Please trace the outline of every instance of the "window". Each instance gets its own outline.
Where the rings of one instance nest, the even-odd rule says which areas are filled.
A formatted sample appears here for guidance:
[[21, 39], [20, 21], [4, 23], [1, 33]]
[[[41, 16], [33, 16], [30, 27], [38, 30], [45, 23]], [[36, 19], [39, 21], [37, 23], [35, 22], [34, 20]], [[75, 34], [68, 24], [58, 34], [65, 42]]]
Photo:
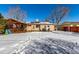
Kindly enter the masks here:
[[35, 28], [33, 25], [33, 30]]
[[16, 28], [16, 24], [13, 24], [13, 28]]
[[49, 24], [48, 27], [50, 27]]
[[36, 25], [36, 28], [39, 28], [40, 26], [41, 25]]
[[31, 26], [31, 24], [28, 24], [28, 26]]

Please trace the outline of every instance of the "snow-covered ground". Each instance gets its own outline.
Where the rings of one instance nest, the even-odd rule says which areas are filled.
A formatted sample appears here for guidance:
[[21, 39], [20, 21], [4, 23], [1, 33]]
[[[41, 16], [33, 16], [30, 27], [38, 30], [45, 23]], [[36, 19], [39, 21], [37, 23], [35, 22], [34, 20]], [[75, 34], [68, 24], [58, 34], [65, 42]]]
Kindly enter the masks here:
[[57, 40], [50, 38], [45, 38], [47, 39], [37, 40], [32, 40], [31, 44], [30, 44], [27, 46], [25, 48], [21, 53], [30, 54], [78, 54], [79, 52], [79, 45], [75, 43], [70, 42], [62, 40], [59, 40], [55, 39]]
[[58, 53], [71, 53], [69, 54], [74, 53], [76, 53], [74, 54], [79, 53], [79, 34], [77, 33], [68, 32], [58, 31], [54, 31], [52, 32], [33, 32], [21, 33], [17, 34], [19, 33], [15, 34], [3, 35], [0, 36], [0, 53], [3, 54], [4, 52], [4, 54], [19, 53], [19, 54], [22, 53], [26, 54], [29, 53], [29, 54], [32, 53], [36, 53], [34, 54], [39, 53], [45, 53], [46, 54], [51, 53], [55, 53], [53, 54]]

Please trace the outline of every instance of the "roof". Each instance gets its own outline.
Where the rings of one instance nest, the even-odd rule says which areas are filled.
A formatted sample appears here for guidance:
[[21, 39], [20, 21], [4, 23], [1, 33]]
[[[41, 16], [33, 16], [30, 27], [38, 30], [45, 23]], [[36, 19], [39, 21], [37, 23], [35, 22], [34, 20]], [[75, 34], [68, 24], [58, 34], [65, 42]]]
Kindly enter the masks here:
[[28, 24], [32, 24], [37, 25], [35, 24], [46, 25], [55, 25], [52, 23], [26, 23]]
[[79, 23], [79, 22], [67, 22], [70, 23]]
[[64, 22], [62, 25], [64, 26], [73, 25], [79, 25], [79, 22]]
[[79, 22], [65, 22], [62, 24], [79, 24]]
[[27, 24], [23, 22], [18, 20], [12, 19], [7, 19], [8, 22], [10, 20], [18, 23]]
[[36, 23], [38, 22], [29, 23], [25, 23], [21, 21], [13, 19], [8, 19], [8, 21], [11, 20], [15, 22], [26, 24], [36, 24], [47, 25], [55, 25], [53, 23], [47, 22], [42, 22]]

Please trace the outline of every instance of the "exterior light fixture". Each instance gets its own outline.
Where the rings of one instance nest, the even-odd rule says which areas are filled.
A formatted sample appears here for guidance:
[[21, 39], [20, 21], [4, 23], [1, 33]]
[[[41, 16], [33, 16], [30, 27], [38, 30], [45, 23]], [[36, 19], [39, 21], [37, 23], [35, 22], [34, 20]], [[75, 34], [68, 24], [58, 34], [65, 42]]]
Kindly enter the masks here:
[[75, 25], [78, 26], [79, 28], [79, 25]]
[[72, 27], [74, 25], [69, 25]]

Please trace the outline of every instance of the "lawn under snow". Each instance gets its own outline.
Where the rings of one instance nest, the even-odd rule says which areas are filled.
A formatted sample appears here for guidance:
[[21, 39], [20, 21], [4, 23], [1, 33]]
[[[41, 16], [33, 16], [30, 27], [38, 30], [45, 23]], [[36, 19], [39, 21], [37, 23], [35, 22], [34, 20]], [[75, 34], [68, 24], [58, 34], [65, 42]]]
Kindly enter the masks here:
[[57, 40], [50, 38], [45, 38], [47, 39], [36, 40], [32, 40], [30, 44], [27, 46], [25, 48], [21, 53], [30, 54], [75, 54], [79, 53], [79, 45], [75, 43], [70, 42], [62, 40], [59, 40], [55, 39]]
[[[11, 44], [9, 46], [11, 46], [12, 48], [9, 49], [8, 47], [8, 50], [6, 51], [7, 48], [5, 50], [7, 54], [7, 51], [10, 52], [10, 51], [13, 51], [13, 53], [18, 53], [21, 54], [22, 52], [23, 54], [79, 54], [79, 33], [72, 33], [72, 32], [53, 31], [53, 32], [28, 32], [28, 33], [21, 33], [21, 34], [18, 34], [18, 33], [17, 34], [2, 35], [2, 36], [0, 36], [0, 41], [1, 43], [0, 44], [4, 45], [4, 48], [5, 46], [7, 47], [8, 46], [8, 44]], [[7, 42], [7, 43], [6, 42], [4, 43], [5, 40], [8, 40], [9, 42]], [[1, 50], [0, 52], [3, 53], [3, 52], [5, 53], [4, 50], [3, 51]], [[11, 40], [13, 42], [13, 44], [12, 43], [10, 43]], [[20, 41], [22, 42], [23, 41], [23, 43], [19, 43]], [[3, 43], [1, 42], [3, 40]], [[4, 45], [6, 43], [6, 45]], [[17, 43], [19, 43], [18, 45]], [[11, 45], [13, 45], [12, 47]], [[17, 48], [17, 50], [15, 48]], [[12, 49], [12, 50], [10, 50], [10, 49]], [[17, 47], [17, 46], [19, 46]], [[13, 41], [12, 40], [13, 40]], [[19, 47], [19, 48], [18, 47]], [[10, 50], [10, 51], [9, 50]], [[15, 51], [14, 51], [15, 50]]]
[[[39, 35], [38, 32], [35, 34], [34, 33], [33, 31], [32, 35], [33, 33], [32, 37], [29, 38], [33, 40], [30, 41], [30, 44], [26, 45], [25, 47], [21, 52], [21, 53], [28, 54], [79, 54], [79, 38], [78, 35], [79, 37], [78, 33], [76, 34], [77, 33], [67, 32], [42, 32], [44, 33], [40, 32], [39, 31]], [[33, 35], [37, 35], [35, 36]]]

